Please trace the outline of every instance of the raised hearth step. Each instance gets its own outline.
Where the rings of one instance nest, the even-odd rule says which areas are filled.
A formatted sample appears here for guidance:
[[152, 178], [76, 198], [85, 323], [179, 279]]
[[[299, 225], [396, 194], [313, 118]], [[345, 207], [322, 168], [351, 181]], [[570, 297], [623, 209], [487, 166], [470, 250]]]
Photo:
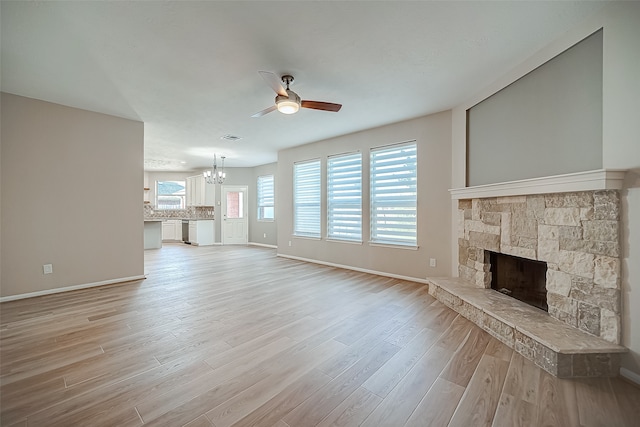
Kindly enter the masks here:
[[620, 355], [628, 350], [624, 347], [591, 335], [551, 317], [545, 312], [520, 301], [490, 289], [480, 288], [459, 278], [428, 278], [430, 294], [446, 305], [462, 315], [551, 374], [561, 378], [618, 376]]

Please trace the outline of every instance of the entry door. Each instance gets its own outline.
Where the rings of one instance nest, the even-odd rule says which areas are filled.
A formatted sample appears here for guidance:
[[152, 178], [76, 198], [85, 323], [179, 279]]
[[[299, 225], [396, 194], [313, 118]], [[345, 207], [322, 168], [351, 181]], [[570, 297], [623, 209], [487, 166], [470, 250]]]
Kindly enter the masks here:
[[248, 207], [247, 186], [222, 186], [221, 203], [222, 201], [222, 224], [221, 229], [223, 245], [248, 244], [248, 230], [247, 209]]

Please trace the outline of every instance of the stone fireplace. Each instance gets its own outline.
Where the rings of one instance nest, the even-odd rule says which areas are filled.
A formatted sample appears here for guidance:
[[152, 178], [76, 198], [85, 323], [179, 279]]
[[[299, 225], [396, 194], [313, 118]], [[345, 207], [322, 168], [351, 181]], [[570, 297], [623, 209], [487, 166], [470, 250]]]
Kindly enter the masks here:
[[619, 193], [616, 189], [534, 195], [466, 199], [458, 201], [459, 274], [461, 278], [486, 288], [491, 287], [490, 251], [547, 263], [546, 283], [548, 312], [553, 317], [579, 329], [614, 343], [619, 343], [621, 319], [620, 305], [619, 212]]
[[[457, 201], [458, 277], [428, 278], [429, 292], [442, 303], [479, 326], [491, 335], [551, 374], [564, 378], [612, 376], [618, 375], [620, 355], [628, 350], [619, 344], [621, 337], [621, 297], [619, 224], [620, 214], [620, 191], [624, 177], [624, 170], [598, 170], [450, 190], [453, 199]], [[507, 268], [506, 281], [515, 281], [515, 287], [535, 286], [535, 298], [545, 299], [538, 308], [524, 297], [517, 299], [491, 288], [492, 279], [492, 259], [503, 254], [523, 261]], [[525, 265], [530, 261], [541, 264], [541, 270]], [[549, 312], [541, 310], [546, 303]], [[537, 277], [529, 284], [530, 275]]]

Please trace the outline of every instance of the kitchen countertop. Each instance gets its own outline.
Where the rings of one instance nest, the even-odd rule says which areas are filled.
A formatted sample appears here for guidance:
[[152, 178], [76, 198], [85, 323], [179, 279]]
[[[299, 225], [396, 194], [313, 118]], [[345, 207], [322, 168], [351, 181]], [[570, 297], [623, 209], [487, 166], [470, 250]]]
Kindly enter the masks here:
[[144, 218], [144, 221], [160, 221], [175, 220], [180, 221], [184, 220], [195, 221], [214, 220], [216, 218], [174, 218], [176, 217], [163, 218], [157, 217], [159, 218], [150, 218], [146, 217], [148, 218]]

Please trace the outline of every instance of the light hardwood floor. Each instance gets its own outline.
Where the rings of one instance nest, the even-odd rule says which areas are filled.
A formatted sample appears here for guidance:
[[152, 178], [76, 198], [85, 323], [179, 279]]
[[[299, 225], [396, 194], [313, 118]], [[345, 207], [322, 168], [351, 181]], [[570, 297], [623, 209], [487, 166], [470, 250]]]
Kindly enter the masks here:
[[193, 247], [177, 244], [145, 252], [147, 280], [9, 302], [1, 304], [0, 421], [1, 426], [253, 426], [301, 427], [314, 426], [640, 426], [640, 389], [618, 379], [564, 380], [555, 379], [428, 295], [426, 285], [278, 258], [272, 249], [249, 247]]

